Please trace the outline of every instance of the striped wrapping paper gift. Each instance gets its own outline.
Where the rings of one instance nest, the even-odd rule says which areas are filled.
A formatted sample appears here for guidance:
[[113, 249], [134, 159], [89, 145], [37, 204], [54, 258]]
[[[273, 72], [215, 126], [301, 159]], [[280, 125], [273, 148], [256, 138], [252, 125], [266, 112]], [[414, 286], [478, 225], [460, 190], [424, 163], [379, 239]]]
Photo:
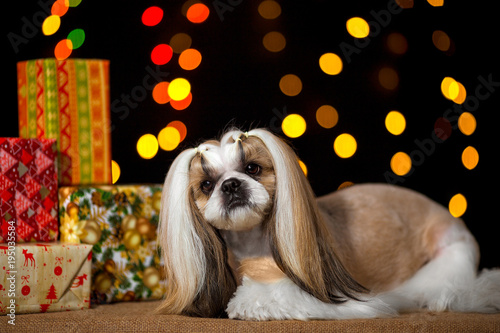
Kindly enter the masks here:
[[110, 124], [109, 83], [109, 61], [93, 59], [70, 59], [61, 61], [54, 59], [26, 60], [17, 64], [18, 80], [19, 136], [25, 138], [42, 138], [57, 139], [59, 185], [101, 184], [111, 184], [111, 147]]

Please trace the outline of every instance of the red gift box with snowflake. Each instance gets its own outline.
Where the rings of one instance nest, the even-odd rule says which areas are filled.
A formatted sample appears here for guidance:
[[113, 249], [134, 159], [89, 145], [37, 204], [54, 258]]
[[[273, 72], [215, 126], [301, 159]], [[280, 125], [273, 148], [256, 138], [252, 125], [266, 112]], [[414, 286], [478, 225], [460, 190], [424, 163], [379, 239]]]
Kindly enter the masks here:
[[90, 308], [92, 246], [87, 244], [68, 244], [57, 242], [41, 243], [0, 244], [0, 314], [10, 314], [64, 311]]
[[15, 241], [19, 242], [52, 241], [57, 240], [58, 232], [58, 186], [56, 160], [57, 153], [56, 140], [50, 139], [0, 138], [0, 243], [10, 241], [15, 237]]

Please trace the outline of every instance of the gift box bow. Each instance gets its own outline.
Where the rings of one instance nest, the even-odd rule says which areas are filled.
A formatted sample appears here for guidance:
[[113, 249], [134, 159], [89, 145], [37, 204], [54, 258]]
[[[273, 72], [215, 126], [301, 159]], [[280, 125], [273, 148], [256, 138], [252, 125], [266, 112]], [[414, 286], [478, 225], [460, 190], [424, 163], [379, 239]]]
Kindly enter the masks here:
[[0, 288], [0, 314], [12, 313], [9, 308], [13, 302], [15, 306], [15, 313], [50, 312], [88, 308], [90, 304], [91, 262], [91, 245], [81, 244], [46, 243], [27, 243], [14, 246], [6, 246], [2, 244], [0, 248], [0, 265], [5, 271], [4, 277], [0, 279], [4, 288]]

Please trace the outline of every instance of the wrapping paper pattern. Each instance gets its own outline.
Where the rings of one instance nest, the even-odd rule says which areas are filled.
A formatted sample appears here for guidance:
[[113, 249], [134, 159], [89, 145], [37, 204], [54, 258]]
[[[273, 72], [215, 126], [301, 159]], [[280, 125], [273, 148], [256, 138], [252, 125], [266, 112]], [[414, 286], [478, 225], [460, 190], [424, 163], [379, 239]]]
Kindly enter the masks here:
[[49, 138], [58, 140], [59, 161], [59, 184], [64, 185], [93, 184], [111, 184], [111, 148], [110, 125], [109, 82], [109, 60], [96, 60], [70, 59], [61, 61], [51, 58], [25, 61], [17, 63], [18, 86], [19, 128], [20, 136], [24, 138]]
[[139, 185], [123, 186], [114, 186], [82, 187], [61, 187], [59, 191], [60, 209], [60, 222], [61, 240], [67, 242], [84, 243], [93, 244], [92, 275], [92, 303], [96, 304], [151, 299], [160, 299], [165, 291], [165, 282], [162, 278], [159, 252], [156, 246], [156, 233], [161, 195], [161, 185]]
[[[54, 312], [89, 308], [90, 304], [91, 251], [93, 246], [85, 244], [64, 244], [56, 242], [50, 243], [27, 243], [14, 245], [0, 244], [0, 314], [17, 313]], [[15, 310], [11, 307], [14, 302]]]
[[9, 226], [15, 227], [15, 240], [19, 242], [42, 241], [53, 241], [58, 239], [58, 190], [56, 160], [57, 153], [56, 148], [56, 139], [36, 139], [0, 138], [0, 243], [8, 241]]

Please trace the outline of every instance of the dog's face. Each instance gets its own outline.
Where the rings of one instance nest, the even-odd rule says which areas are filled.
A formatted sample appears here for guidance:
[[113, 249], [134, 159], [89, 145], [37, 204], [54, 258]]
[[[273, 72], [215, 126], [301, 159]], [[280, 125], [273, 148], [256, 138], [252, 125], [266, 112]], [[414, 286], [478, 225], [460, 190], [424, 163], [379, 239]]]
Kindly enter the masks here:
[[218, 229], [233, 230], [244, 230], [252, 228], [265, 220], [272, 208], [275, 190], [275, 177], [271, 154], [261, 140], [255, 137], [248, 137], [243, 136], [235, 140], [230, 139], [225, 142], [209, 141], [199, 147], [199, 151], [191, 163], [189, 173], [190, 187], [197, 207], [206, 221]]

